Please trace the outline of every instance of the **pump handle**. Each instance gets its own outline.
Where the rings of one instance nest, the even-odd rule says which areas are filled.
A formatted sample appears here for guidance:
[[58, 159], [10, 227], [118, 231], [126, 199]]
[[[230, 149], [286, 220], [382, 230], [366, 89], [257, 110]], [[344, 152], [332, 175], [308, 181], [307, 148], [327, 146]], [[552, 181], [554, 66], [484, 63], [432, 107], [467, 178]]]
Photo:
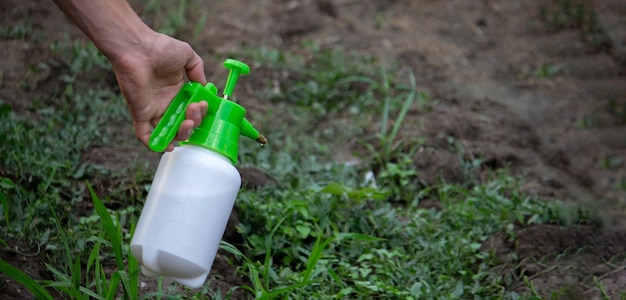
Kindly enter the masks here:
[[245, 75], [249, 74], [250, 70], [249, 66], [242, 62], [232, 59], [226, 59], [224, 63], [224, 67], [230, 70], [230, 71], [224, 90], [224, 99], [228, 99], [232, 94], [239, 76], [240, 74]]

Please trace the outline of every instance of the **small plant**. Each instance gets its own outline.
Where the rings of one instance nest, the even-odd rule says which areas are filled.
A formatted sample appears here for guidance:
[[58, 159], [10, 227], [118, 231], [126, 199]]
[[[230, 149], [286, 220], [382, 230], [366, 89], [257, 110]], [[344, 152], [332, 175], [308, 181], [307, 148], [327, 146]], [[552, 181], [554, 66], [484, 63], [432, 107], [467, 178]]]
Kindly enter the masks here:
[[619, 190], [626, 191], [626, 177], [622, 177], [618, 180], [617, 185], [617, 187]]
[[[148, 23], [152, 24], [153, 27], [160, 32], [172, 36], [178, 36], [184, 33], [183, 30], [187, 24], [188, 14], [190, 11], [187, 0], [178, 1], [174, 4], [168, 2], [164, 2], [156, 0], [141, 0], [143, 7], [142, 17], [148, 20]], [[207, 17], [203, 17], [199, 20], [198, 24], [204, 23]], [[196, 37], [200, 27], [196, 27], [193, 34]]]
[[540, 7], [540, 20], [547, 25], [549, 30], [580, 29], [582, 37], [588, 44], [594, 48], [598, 48], [607, 46], [609, 42], [605, 36], [599, 24], [597, 15], [594, 9], [592, 0], [558, 0], [556, 1], [549, 1], [549, 4], [545, 4]]
[[69, 68], [70, 74], [64, 76], [64, 80], [68, 83], [73, 83], [77, 77], [94, 71], [94, 68], [98, 68], [105, 71], [110, 71], [111, 67], [106, 57], [97, 49], [93, 43], [87, 42], [63, 40], [52, 44], [51, 49], [53, 51], [60, 54], [69, 64]]
[[0, 38], [5, 39], [14, 39], [25, 40], [28, 38], [32, 39], [33, 41], [37, 41], [41, 38], [40, 34], [35, 34], [36, 32], [31, 21], [29, 20], [22, 20], [14, 24], [0, 29]]
[[603, 299], [611, 299], [611, 297], [606, 291], [602, 283], [598, 278], [597, 276], [593, 276], [593, 282], [596, 286], [598, 290], [600, 292]]
[[548, 63], [544, 64], [541, 64], [535, 67], [523, 67], [520, 71], [518, 75], [524, 79], [534, 78], [537, 79], [552, 79], [556, 77], [561, 74], [562, 70], [562, 66], [555, 64]]

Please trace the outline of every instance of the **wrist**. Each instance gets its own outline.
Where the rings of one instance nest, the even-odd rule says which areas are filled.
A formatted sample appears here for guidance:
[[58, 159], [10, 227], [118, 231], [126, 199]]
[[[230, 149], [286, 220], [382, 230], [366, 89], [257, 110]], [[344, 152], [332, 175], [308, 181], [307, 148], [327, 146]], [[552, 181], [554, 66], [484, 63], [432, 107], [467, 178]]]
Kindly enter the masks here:
[[109, 60], [114, 66], [119, 62], [124, 60], [133, 55], [139, 55], [147, 51], [150, 43], [156, 38], [158, 34], [143, 23], [141, 23], [122, 27], [125, 32], [112, 35], [108, 38], [104, 36], [93, 39], [95, 45]]
[[119, 60], [130, 49], [136, 49], [137, 45], [143, 45], [147, 43], [153, 38], [156, 33], [146, 25], [134, 11], [126, 0], [106, 0], [102, 1], [66, 0], [53, 0], [74, 23], [93, 41], [96, 46], [107, 58], [113, 62]]
[[101, 27], [98, 34], [94, 34], [91, 38], [98, 49], [113, 63], [126, 56], [128, 51], [136, 51], [139, 47], [143, 48], [147, 44], [158, 34], [150, 28], [132, 11], [123, 11], [115, 18], [104, 23], [110, 26]]

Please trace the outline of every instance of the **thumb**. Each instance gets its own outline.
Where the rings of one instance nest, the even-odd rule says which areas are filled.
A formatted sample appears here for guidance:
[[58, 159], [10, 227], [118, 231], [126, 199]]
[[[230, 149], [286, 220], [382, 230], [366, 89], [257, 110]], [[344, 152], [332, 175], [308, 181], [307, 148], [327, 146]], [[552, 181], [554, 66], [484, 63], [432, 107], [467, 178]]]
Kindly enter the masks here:
[[189, 46], [189, 56], [184, 68], [188, 79], [192, 81], [202, 83], [200, 84], [205, 85], [207, 81], [204, 71], [204, 64], [202, 58], [194, 51]]

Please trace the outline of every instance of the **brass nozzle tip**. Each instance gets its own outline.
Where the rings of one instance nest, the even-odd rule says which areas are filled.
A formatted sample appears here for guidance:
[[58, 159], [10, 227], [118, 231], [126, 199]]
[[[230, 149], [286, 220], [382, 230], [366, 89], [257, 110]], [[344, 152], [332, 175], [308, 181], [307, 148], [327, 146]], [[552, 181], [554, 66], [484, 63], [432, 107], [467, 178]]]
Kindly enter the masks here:
[[259, 134], [259, 137], [255, 140], [258, 142], [262, 144], [263, 145], [267, 143], [268, 142], [266, 137], [261, 134]]

